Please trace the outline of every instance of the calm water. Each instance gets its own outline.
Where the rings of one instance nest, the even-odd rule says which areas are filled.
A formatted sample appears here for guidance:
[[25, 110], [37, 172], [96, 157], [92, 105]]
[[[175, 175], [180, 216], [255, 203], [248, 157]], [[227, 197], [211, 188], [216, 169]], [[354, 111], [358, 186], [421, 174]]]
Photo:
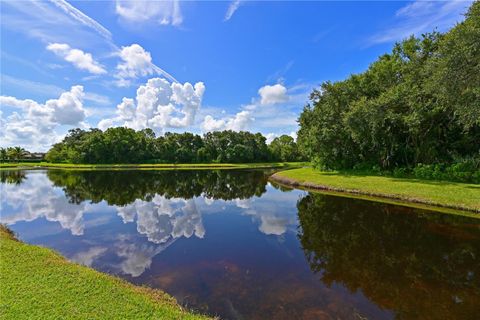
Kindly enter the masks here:
[[1, 171], [1, 222], [9, 225], [23, 241], [53, 248], [71, 260], [124, 278], [131, 282], [159, 288], [175, 296], [180, 303], [189, 308], [228, 319], [478, 319], [480, 312], [480, 220], [445, 215], [404, 207], [278, 188], [268, 183], [264, 171]]

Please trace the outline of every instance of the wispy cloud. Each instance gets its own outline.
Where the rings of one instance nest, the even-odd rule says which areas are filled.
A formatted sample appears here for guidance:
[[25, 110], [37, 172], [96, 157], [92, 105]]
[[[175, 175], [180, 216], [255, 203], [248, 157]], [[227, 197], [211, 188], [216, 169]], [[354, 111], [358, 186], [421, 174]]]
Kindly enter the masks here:
[[179, 26], [183, 21], [179, 0], [148, 1], [140, 0], [121, 0], [116, 2], [115, 9], [117, 14], [122, 18], [130, 22], [140, 23], [150, 21], [164, 25], [168, 25]]
[[95, 30], [99, 34], [105, 38], [110, 40], [112, 35], [109, 30], [108, 30], [96, 21], [91, 18], [76, 8], [71, 5], [67, 2], [63, 0], [49, 0], [54, 4], [61, 9], [72, 18], [84, 25]]
[[465, 1], [461, 0], [455, 1], [434, 1], [430, 2], [417, 0], [399, 9], [396, 13], [390, 26], [386, 27], [383, 31], [379, 32], [368, 39], [368, 45], [398, 41], [408, 37], [411, 35], [416, 35], [436, 29], [440, 31], [444, 31], [453, 26], [458, 22], [462, 21], [464, 17], [463, 15], [466, 11], [472, 1], [470, 0]]
[[111, 33], [97, 22], [63, 0], [52, 0], [50, 1], [2, 1], [1, 20], [0, 18], [1, 27], [26, 34], [28, 36], [39, 40], [44, 43], [60, 42], [69, 43], [75, 38], [75, 46], [80, 47], [95, 47], [97, 50], [103, 47], [110, 51], [116, 48], [111, 39]]
[[231, 19], [234, 14], [240, 6], [242, 2], [240, 1], [242, 0], [235, 0], [230, 3], [225, 15], [224, 20], [225, 21], [227, 21]]
[[[6, 74], [1, 74], [0, 77], [2, 86], [10, 86], [31, 93], [39, 94], [47, 96], [58, 96], [67, 90], [55, 85], [38, 82], [24, 79], [17, 78]], [[110, 105], [111, 103], [109, 97], [99, 94], [86, 91], [88, 92], [84, 92], [84, 100], [92, 102], [99, 105]]]
[[61, 88], [57, 86], [28, 80], [16, 78], [5, 74], [1, 74], [0, 77], [2, 83], [2, 87], [7, 86], [15, 87], [32, 93], [56, 96], [60, 95], [63, 91], [66, 91]]

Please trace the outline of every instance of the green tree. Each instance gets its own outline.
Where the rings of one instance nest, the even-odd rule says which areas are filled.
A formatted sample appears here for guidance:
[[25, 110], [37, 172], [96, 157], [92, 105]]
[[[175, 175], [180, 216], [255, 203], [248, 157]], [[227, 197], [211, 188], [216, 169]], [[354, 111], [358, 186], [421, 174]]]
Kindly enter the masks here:
[[[468, 12], [464, 21], [445, 34], [435, 32], [424, 34], [418, 38], [413, 36], [395, 45], [391, 53], [383, 55], [364, 72], [335, 83], [325, 82], [310, 95], [310, 102], [299, 116], [298, 149], [319, 167], [332, 169], [369, 168], [376, 167], [389, 170], [399, 167], [414, 167], [421, 164], [449, 164], [480, 156], [480, 40], [480, 2], [474, 2]], [[278, 147], [275, 151], [278, 157]]]
[[7, 149], [7, 153], [9, 158], [18, 162], [21, 159], [25, 156], [27, 152], [26, 151], [24, 148], [17, 146], [16, 147], [12, 147]]
[[8, 158], [8, 156], [7, 149], [2, 147], [1, 149], [0, 147], [0, 159], [2, 162], [7, 160]]
[[277, 137], [270, 143], [269, 148], [274, 160], [286, 162], [287, 161], [298, 161], [300, 157], [299, 154], [297, 145], [292, 137], [287, 135], [282, 135], [279, 137]]

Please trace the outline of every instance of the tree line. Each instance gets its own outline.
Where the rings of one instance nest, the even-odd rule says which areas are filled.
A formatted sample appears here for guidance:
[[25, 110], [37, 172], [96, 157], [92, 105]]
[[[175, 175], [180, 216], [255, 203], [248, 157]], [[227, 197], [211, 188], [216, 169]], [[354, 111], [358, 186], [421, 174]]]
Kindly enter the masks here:
[[268, 146], [265, 137], [259, 133], [252, 133], [243, 131], [237, 132], [230, 130], [206, 133], [202, 136], [188, 132], [182, 133], [168, 133], [157, 137], [152, 129], [136, 130], [124, 127], [115, 127], [103, 131], [99, 129], [82, 130], [78, 128], [70, 130], [63, 140], [52, 147], [45, 156], [46, 160], [50, 162], [87, 163], [93, 164], [106, 163], [242, 163], [278, 161], [297, 161], [301, 158], [294, 139], [286, 135], [275, 138]]
[[433, 32], [417, 37], [413, 36], [396, 44], [391, 52], [380, 56], [365, 72], [352, 75], [345, 80], [336, 82], [325, 82], [311, 93], [310, 100], [299, 117], [298, 145], [300, 150], [318, 167], [326, 169], [355, 169], [394, 170], [402, 174], [402, 169], [422, 172], [426, 175], [445, 172], [445, 170], [473, 172], [480, 179], [480, 2], [473, 3], [466, 14], [466, 19], [446, 33]]
[[26, 161], [24, 160], [30, 161], [34, 160], [39, 161], [43, 159], [44, 153], [37, 152], [33, 153], [28, 151], [22, 147], [18, 146], [13, 146], [15, 147], [0, 148], [0, 162], [13, 162]]

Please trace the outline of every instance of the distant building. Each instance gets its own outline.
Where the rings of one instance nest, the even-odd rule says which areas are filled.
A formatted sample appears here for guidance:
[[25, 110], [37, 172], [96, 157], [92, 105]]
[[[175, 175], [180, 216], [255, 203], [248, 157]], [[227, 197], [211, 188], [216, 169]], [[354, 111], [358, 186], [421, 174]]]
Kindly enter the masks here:
[[23, 157], [26, 160], [44, 160], [45, 156], [46, 153], [39, 152], [35, 152], [31, 153], [30, 152], [26, 152]]

